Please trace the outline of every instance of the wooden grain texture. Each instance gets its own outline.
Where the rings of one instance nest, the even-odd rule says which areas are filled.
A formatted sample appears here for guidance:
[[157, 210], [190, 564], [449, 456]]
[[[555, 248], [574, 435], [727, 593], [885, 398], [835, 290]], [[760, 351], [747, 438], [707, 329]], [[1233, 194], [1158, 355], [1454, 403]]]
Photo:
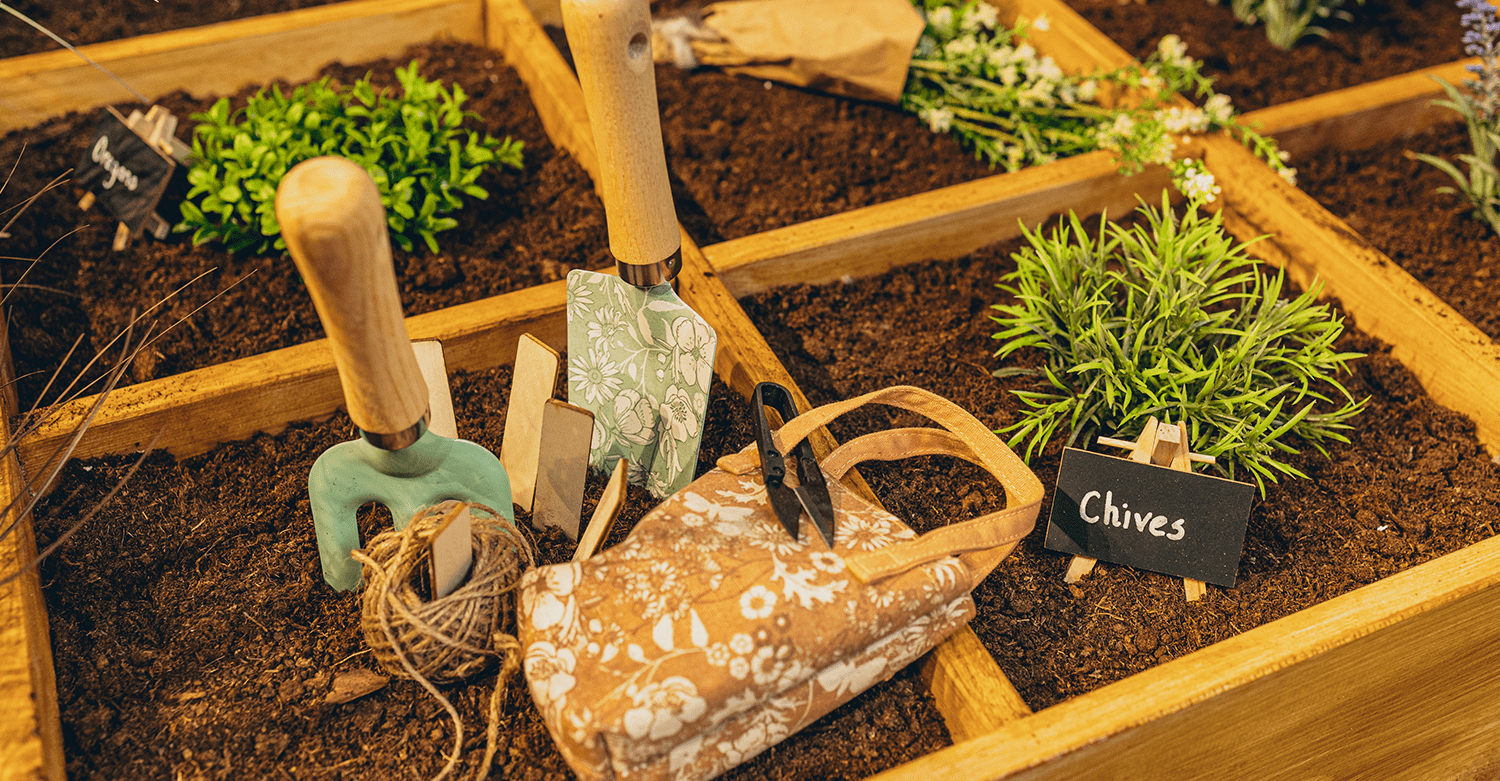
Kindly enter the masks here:
[[1286, 268], [1290, 277], [1305, 288], [1321, 279], [1325, 296], [1337, 298], [1363, 331], [1392, 345], [1392, 354], [1412, 371], [1432, 399], [1475, 420], [1478, 438], [1494, 453], [1500, 450], [1500, 346], [1302, 191], [1292, 187], [1236, 143], [1221, 137], [1205, 140], [1205, 161], [1221, 185], [1226, 227], [1242, 241], [1268, 233], [1271, 237], [1254, 245], [1251, 252]]
[[[159, 447], [181, 456], [203, 452], [222, 442], [244, 439], [260, 431], [278, 431], [289, 422], [325, 418], [344, 404], [331, 349], [325, 339], [114, 390], [75, 453], [79, 458], [136, 451], [160, 431]], [[528, 331], [557, 350], [566, 346], [565, 282], [559, 281], [406, 319], [411, 339], [441, 339], [449, 370], [481, 370], [513, 361], [518, 338]], [[83, 416], [93, 397], [67, 404], [21, 449], [23, 464], [43, 459]]]
[[[65, 781], [65, 761], [46, 610], [38, 576], [33, 569], [0, 587], [0, 781], [43, 779]], [[0, 582], [11, 578], [37, 556], [31, 519], [14, 509], [0, 518], [0, 532], [15, 525], [0, 541]], [[6, 324], [0, 317], [0, 404], [0, 442], [10, 442], [10, 422], [17, 411]], [[0, 458], [0, 508], [26, 494], [25, 483], [15, 453]]]
[[364, 432], [390, 435], [404, 432], [421, 420], [428, 407], [428, 390], [410, 345], [397, 286], [384, 205], [373, 179], [360, 165], [343, 157], [325, 156], [303, 161], [289, 170], [276, 190], [275, 209], [283, 238], [313, 301], [333, 352], [350, 418]]
[[1473, 59], [1436, 66], [1294, 101], [1244, 114], [1242, 121], [1264, 134], [1274, 137], [1280, 147], [1293, 155], [1291, 162], [1327, 149], [1357, 150], [1400, 138], [1407, 138], [1428, 127], [1441, 122], [1461, 122], [1460, 116], [1450, 109], [1432, 105], [1433, 100], [1448, 98], [1434, 76], [1455, 85], [1472, 76], [1464, 68], [1480, 61]]
[[872, 276], [909, 263], [960, 256], [990, 244], [1021, 235], [1021, 225], [1033, 229], [1054, 215], [1076, 208], [1081, 213], [1127, 214], [1138, 205], [1137, 194], [1153, 202], [1170, 182], [1165, 168], [1154, 166], [1132, 178], [1118, 174], [1111, 153], [1100, 151], [969, 182], [706, 247], [703, 253], [736, 296], [745, 296], [793, 283], [822, 284], [848, 277]]
[[598, 159], [596, 170], [591, 170], [605, 206], [611, 255], [619, 262], [633, 266], [651, 266], [677, 253], [679, 229], [668, 176], [655, 87], [655, 68], [651, 52], [651, 20], [648, 0], [563, 0], [562, 11]]
[[[79, 47], [91, 58], [109, 69], [151, 99], [180, 89], [199, 95], [234, 93], [243, 87], [277, 80], [298, 81], [312, 78], [322, 66], [333, 61], [358, 62], [399, 55], [410, 45], [441, 37], [483, 43], [484, 36], [482, 0], [356, 0], [319, 7]], [[0, 133], [30, 126], [71, 111], [136, 101], [124, 88], [65, 49], [0, 60]]]
[[1500, 602], [1500, 538], [1493, 538], [1060, 704], [974, 740], [940, 751], [876, 776], [884, 781], [927, 781], [932, 778], [997, 779], [1320, 779], [1455, 779], [1481, 781], [1500, 768]]
[[1000, 9], [1002, 20], [1012, 24], [1018, 16], [1033, 21], [1044, 15], [1048, 21], [1048, 30], [1032, 28], [1027, 33], [1031, 42], [1041, 54], [1052, 57], [1066, 73], [1090, 73], [1100, 69], [1111, 69], [1126, 66], [1133, 61], [1129, 53], [1089, 23], [1062, 0], [987, 0]]

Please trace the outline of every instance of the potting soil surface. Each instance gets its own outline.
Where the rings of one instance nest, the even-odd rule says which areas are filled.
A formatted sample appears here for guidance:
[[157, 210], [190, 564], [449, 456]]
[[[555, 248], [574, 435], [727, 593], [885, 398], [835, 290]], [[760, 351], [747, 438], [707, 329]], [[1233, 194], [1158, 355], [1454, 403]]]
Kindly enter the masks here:
[[[188, 234], [174, 234], [166, 240], [138, 239], [119, 254], [110, 250], [116, 224], [98, 209], [81, 213], [76, 204], [80, 193], [66, 185], [41, 196], [11, 228], [0, 253], [15, 258], [43, 258], [33, 269], [24, 261], [0, 261], [4, 281], [37, 286], [17, 288], [9, 298], [12, 349], [18, 376], [30, 374], [19, 386], [24, 406], [35, 397], [80, 333], [87, 337], [64, 373], [73, 372], [139, 314], [165, 300], [136, 330], [155, 320], [157, 332], [186, 317], [142, 354], [128, 380], [143, 381], [320, 338], [323, 328], [290, 258], [281, 253], [259, 256], [226, 253], [217, 243], [194, 248]], [[469, 97], [464, 107], [483, 118], [465, 123], [497, 137], [523, 140], [525, 169], [492, 169], [478, 179], [489, 194], [487, 201], [468, 198], [466, 207], [452, 215], [460, 225], [437, 235], [441, 253], [393, 251], [404, 312], [414, 315], [559, 279], [574, 267], [600, 268], [609, 265], [603, 209], [586, 172], [549, 140], [521, 81], [498, 52], [463, 43], [436, 43], [415, 47], [401, 57], [347, 66], [331, 66], [322, 72], [347, 85], [369, 72], [378, 85], [398, 89], [393, 70], [417, 58], [426, 77], [460, 85]], [[23, 200], [78, 163], [102, 111], [68, 115], [0, 139], [0, 161], [17, 169], [4, 191], [6, 206]], [[190, 114], [208, 109], [215, 99], [177, 93], [161, 101], [187, 124], [178, 137], [191, 138]], [[181, 219], [174, 206], [162, 212], [173, 223]], [[243, 106], [251, 91], [234, 96], [233, 106]]]
[[[208, 3], [191, 0], [110, 0], [106, 2], [66, 3], [49, 0], [12, 0], [6, 3], [72, 44], [81, 45], [227, 21], [266, 14], [324, 5], [337, 0], [230, 0]], [[61, 49], [54, 41], [12, 16], [0, 14], [0, 58]]]
[[1353, 22], [1331, 19], [1320, 22], [1329, 32], [1328, 36], [1304, 38], [1289, 52], [1269, 44], [1262, 25], [1243, 25], [1236, 22], [1229, 1], [1215, 4], [1202, 0], [1067, 0], [1068, 4], [1138, 60], [1151, 55], [1164, 35], [1176, 34], [1186, 43], [1188, 55], [1205, 63], [1203, 73], [1215, 79], [1215, 89], [1230, 96], [1238, 110], [1249, 111], [1464, 58], [1462, 11], [1452, 2], [1413, 0], [1368, 0], [1362, 4], [1345, 3], [1343, 9], [1354, 16]]
[[[671, 65], [657, 65], [655, 77], [666, 154], [680, 222], [700, 245], [708, 245], [1005, 172], [978, 161], [950, 134], [934, 134], [923, 121], [894, 105], [857, 100], [726, 73], [710, 67], [686, 71]], [[695, 1], [656, 0], [651, 11], [658, 18], [702, 5]], [[571, 57], [563, 30], [548, 26], [547, 33], [566, 58]]]
[[[343, 413], [324, 423], [294, 425], [278, 436], [262, 435], [181, 461], [153, 453], [117, 496], [42, 565], [63, 722], [68, 774], [70, 779], [243, 778], [427, 779], [441, 769], [453, 744], [451, 722], [436, 702], [412, 680], [397, 678], [373, 694], [339, 706], [324, 702], [338, 676], [358, 669], [382, 672], [367, 652], [359, 625], [359, 592], [335, 593], [322, 580], [307, 494], [307, 471], [322, 450], [353, 435]], [[947, 733], [914, 665], [725, 777], [733, 779], [858, 779], [948, 745]], [[518, 674], [507, 681], [493, 779], [571, 778]], [[111, 457], [70, 464], [63, 487], [36, 513], [40, 545], [57, 538], [119, 479], [133, 459]], [[453, 393], [460, 435], [499, 452], [511, 371], [503, 368], [453, 377]], [[755, 438], [746, 401], [715, 381], [698, 468], [700, 473]], [[442, 687], [463, 716], [467, 736], [457, 778], [472, 778], [485, 753], [486, 708], [497, 679], [493, 669], [469, 684]], [[619, 541], [655, 503], [643, 489], [632, 488], [609, 544]], [[573, 545], [554, 528], [538, 538], [540, 562], [570, 559]], [[604, 486], [597, 475], [590, 480], [583, 516], [587, 519]], [[362, 514], [361, 533], [366, 540], [386, 522], [372, 512]]]
[[1300, 187], [1488, 335], [1500, 340], [1500, 238], [1487, 222], [1472, 216], [1472, 208], [1461, 195], [1434, 192], [1440, 187], [1454, 187], [1453, 180], [1433, 165], [1406, 156], [1410, 152], [1431, 154], [1454, 163], [1462, 172], [1468, 168], [1457, 160], [1460, 154], [1473, 154], [1467, 132], [1462, 122], [1440, 124], [1409, 138], [1391, 141], [1357, 152], [1325, 150], [1305, 161], [1298, 161]]
[[[1500, 470], [1476, 440], [1472, 421], [1430, 401], [1407, 369], [1348, 322], [1338, 348], [1366, 352], [1343, 381], [1354, 397], [1370, 399], [1345, 445], [1331, 443], [1327, 459], [1310, 447], [1287, 460], [1310, 479], [1285, 479], [1255, 501], [1235, 588], [1209, 587], [1206, 599], [1186, 604], [1181, 579], [1102, 563], [1076, 587], [1062, 583], [1069, 556], [1043, 549], [1042, 537], [1056, 479], [1061, 435], [1031, 465], [1047, 489], [1038, 527], [974, 593], [980, 611], [972, 626], [1034, 711], [1082, 694], [1492, 535], [1500, 528]], [[1016, 422], [1020, 406], [1011, 389], [1032, 387], [1026, 378], [997, 379], [989, 307], [1003, 299], [994, 284], [1015, 267], [1009, 256], [1020, 244], [1008, 241], [957, 260], [921, 264], [845, 284], [788, 287], [744, 299], [746, 310], [815, 405], [898, 384], [915, 384], [952, 400], [995, 429]], [[921, 530], [931, 518], [967, 518], [1003, 506], [1003, 493], [993, 479], [965, 463], [929, 458], [860, 467], [888, 508]], [[832, 426], [839, 440], [886, 427], [920, 425], [921, 417], [874, 406]], [[1037, 365], [1039, 355], [1021, 357], [1022, 365]]]

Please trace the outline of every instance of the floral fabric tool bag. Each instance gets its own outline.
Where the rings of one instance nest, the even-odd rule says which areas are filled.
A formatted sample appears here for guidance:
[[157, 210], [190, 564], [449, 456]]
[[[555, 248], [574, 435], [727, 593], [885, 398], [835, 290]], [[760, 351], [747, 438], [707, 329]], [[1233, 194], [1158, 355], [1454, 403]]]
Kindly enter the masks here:
[[[970, 593], [1033, 527], [1044, 490], [1038, 478], [986, 426], [952, 403], [921, 389], [901, 385], [796, 415], [775, 433], [776, 448], [784, 454], [836, 416], [873, 402], [921, 413], [943, 428], [902, 428], [866, 435], [841, 446], [821, 462], [835, 513], [833, 549], [806, 520], [793, 540], [769, 504], [755, 445], [730, 457], [650, 512], [622, 543], [585, 561], [537, 568], [523, 576], [519, 623], [526, 679], [550, 731], [571, 768], [583, 779], [706, 779], [740, 764], [898, 671], [964, 625], [975, 613]], [[1007, 508], [918, 536], [899, 519], [845, 489], [838, 481], [855, 464], [869, 460], [896, 460], [919, 455], [951, 455], [978, 464], [1004, 485]]]

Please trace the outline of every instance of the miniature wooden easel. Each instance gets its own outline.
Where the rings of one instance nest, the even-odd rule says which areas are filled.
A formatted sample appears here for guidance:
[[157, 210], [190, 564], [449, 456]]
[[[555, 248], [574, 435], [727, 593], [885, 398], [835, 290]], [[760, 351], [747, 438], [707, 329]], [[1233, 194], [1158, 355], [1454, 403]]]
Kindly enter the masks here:
[[[135, 109], [125, 121], [126, 126], [144, 139], [154, 149], [171, 158], [179, 165], [187, 165], [192, 149], [174, 136], [179, 121], [171, 112], [159, 105], [152, 105], [145, 114]], [[154, 211], [146, 219], [143, 228], [159, 240], [166, 238], [172, 225]], [[131, 236], [130, 228], [123, 222], [118, 224], [113, 243], [113, 251], [122, 251], [129, 243]], [[78, 202], [80, 210], [87, 211], [95, 204], [95, 195], [89, 191]]]
[[[1182, 421], [1177, 424], [1161, 423], [1154, 417], [1150, 417], [1139, 439], [1133, 441], [1102, 437], [1097, 440], [1100, 444], [1130, 449], [1129, 459], [1136, 462], [1165, 466], [1178, 471], [1191, 471], [1191, 463], [1215, 463], [1214, 457], [1190, 452], [1187, 427]], [[1098, 560], [1083, 556], [1074, 556], [1063, 578], [1067, 584], [1077, 583], [1092, 570]], [[1206, 584], [1199, 580], [1184, 578], [1185, 598], [1190, 602], [1199, 600], [1206, 594]]]

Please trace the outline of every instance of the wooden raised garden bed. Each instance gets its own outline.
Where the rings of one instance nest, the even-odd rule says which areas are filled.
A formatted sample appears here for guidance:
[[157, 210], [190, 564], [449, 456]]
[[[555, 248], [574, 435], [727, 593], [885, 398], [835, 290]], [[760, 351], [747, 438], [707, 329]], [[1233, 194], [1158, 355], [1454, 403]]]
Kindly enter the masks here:
[[[1500, 737], [1500, 540], [1490, 539], [1031, 715], [971, 631], [943, 645], [925, 662], [924, 675], [956, 745], [881, 774], [890, 778], [1256, 777], [1456, 777], [1486, 769]], [[792, 281], [818, 282], [871, 274], [929, 258], [953, 257], [1016, 234], [1018, 219], [1032, 225], [1060, 210], [1122, 214], [1138, 195], [1155, 200], [1166, 179], [1160, 171], [1127, 180], [1116, 175], [1106, 155], [1088, 155], [1035, 169], [983, 179], [698, 250], [686, 239], [680, 292], [721, 334], [716, 373], [743, 395], [758, 381], [791, 379], [734, 298]], [[1210, 140], [1201, 152], [1223, 186], [1226, 220], [1241, 234], [1276, 233], [1265, 253], [1303, 282], [1316, 273], [1364, 330], [1388, 342], [1436, 400], [1474, 419], [1482, 442], [1500, 451], [1500, 357], [1493, 343], [1314, 204], [1232, 144]], [[578, 86], [529, 13], [517, 0], [410, 2], [363, 0], [254, 21], [241, 32], [254, 36], [267, 66], [251, 75], [238, 70], [211, 89], [229, 92], [245, 82], [311, 76], [305, 40], [368, 41], [362, 25], [389, 31], [387, 49], [320, 54], [357, 59], [395, 55], [408, 43], [445, 33], [500, 49], [526, 82], [551, 137], [591, 173], [597, 170]], [[342, 398], [326, 344], [315, 342], [117, 390], [96, 419], [77, 456], [128, 453], [161, 432], [160, 446], [180, 455], [335, 412]], [[64, 763], [40, 585], [33, 574], [0, 589], [0, 777], [62, 777]], [[411, 336], [443, 339], [450, 369], [481, 369], [509, 362], [519, 333], [531, 331], [557, 347], [563, 344], [563, 285], [552, 284], [409, 318]], [[240, 49], [233, 36], [204, 42], [204, 30], [112, 43], [99, 52], [149, 92], [183, 88], [201, 67], [176, 60], [170, 37], [180, 35], [213, 63]], [[111, 101], [105, 88], [62, 89], [91, 80], [79, 71], [55, 74], [33, 62], [28, 71], [0, 62], [0, 100], [36, 107], [26, 126], [57, 112]], [[1046, 49], [1075, 68], [1117, 60], [1126, 55], [1065, 8], [1047, 0], [1027, 0], [1014, 6], [1030, 17], [1044, 10], [1053, 21]], [[85, 406], [76, 402], [0, 469], [0, 502], [21, 491], [20, 466], [35, 467], [76, 422]], [[0, 553], [0, 578], [35, 553], [24, 522]], [[425, 13], [446, 20], [421, 28]]]

